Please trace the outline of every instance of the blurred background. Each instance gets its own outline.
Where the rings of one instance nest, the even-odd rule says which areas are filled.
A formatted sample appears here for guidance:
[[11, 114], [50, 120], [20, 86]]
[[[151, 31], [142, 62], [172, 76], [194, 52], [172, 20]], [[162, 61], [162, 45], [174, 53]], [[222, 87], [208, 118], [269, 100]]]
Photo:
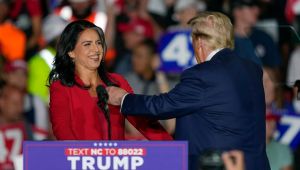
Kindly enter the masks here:
[[[80, 19], [89, 20], [104, 30], [108, 49], [105, 59], [105, 64], [108, 70], [123, 75], [131, 85], [135, 93], [142, 94], [157, 94], [167, 92], [179, 81], [180, 72], [196, 64], [191, 43], [190, 30], [186, 23], [200, 11], [218, 11], [227, 14], [231, 19], [234, 27], [235, 37], [235, 50], [239, 55], [260, 65], [264, 71], [264, 83], [266, 106], [267, 152], [272, 170], [300, 170], [300, 103], [298, 89], [294, 86], [300, 78], [300, 0], [0, 0], [0, 165], [0, 170], [10, 170], [17, 169], [19, 164], [23, 140], [55, 140], [51, 132], [51, 127], [48, 114], [49, 94], [47, 84], [47, 80], [56, 51], [56, 44], [62, 31], [69, 22]], [[131, 140], [147, 140], [127, 121], [126, 128], [126, 139]], [[174, 133], [175, 119], [160, 121], [170, 134]]]

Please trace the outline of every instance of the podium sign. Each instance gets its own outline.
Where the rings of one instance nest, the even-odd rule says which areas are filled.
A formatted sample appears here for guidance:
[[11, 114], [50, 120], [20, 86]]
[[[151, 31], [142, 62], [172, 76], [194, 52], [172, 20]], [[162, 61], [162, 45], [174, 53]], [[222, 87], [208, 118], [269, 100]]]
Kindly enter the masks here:
[[25, 141], [23, 144], [24, 166], [24, 170], [72, 170], [106, 170], [110, 169], [115, 170], [165, 170], [169, 169], [176, 170], [188, 170], [188, 150], [186, 141], [171, 141], [167, 142], [153, 141], [88, 141], [49, 141], [45, 142], [29, 141]]

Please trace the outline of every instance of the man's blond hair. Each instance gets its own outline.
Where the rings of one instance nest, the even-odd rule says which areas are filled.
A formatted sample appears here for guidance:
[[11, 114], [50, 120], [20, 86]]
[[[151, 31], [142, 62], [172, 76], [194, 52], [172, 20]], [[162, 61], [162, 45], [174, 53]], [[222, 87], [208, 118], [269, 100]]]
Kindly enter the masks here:
[[207, 12], [202, 12], [197, 16], [191, 19], [188, 23], [192, 28], [192, 34], [193, 38], [199, 38], [207, 41], [207, 43], [211, 50], [214, 50], [220, 48], [228, 48], [232, 49], [234, 48], [233, 27], [231, 22], [229, 18], [225, 15], [219, 12], [209, 12], [205, 11]]

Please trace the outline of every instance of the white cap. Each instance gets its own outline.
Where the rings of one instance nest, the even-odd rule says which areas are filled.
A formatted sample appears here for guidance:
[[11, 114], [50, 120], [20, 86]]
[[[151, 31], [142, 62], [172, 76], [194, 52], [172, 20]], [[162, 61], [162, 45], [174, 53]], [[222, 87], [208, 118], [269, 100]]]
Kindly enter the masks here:
[[68, 22], [60, 17], [52, 14], [46, 17], [43, 22], [42, 28], [42, 32], [45, 39], [47, 43], [48, 43], [60, 35], [66, 26], [67, 26]]
[[203, 1], [191, 0], [177, 0], [175, 6], [175, 12], [178, 12], [189, 7], [193, 7], [197, 9], [199, 11], [204, 11], [206, 8], [206, 6], [204, 2]]
[[166, 8], [165, 2], [161, 0], [149, 0], [148, 3], [147, 7], [150, 12], [164, 16], [167, 13]]

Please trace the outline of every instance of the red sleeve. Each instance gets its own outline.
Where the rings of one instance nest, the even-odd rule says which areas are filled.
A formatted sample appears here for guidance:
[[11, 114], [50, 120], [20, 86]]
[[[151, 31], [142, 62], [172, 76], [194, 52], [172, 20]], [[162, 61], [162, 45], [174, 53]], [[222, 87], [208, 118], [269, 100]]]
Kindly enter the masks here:
[[[173, 140], [173, 138], [168, 133], [161, 125], [157, 120], [146, 117], [140, 116], [126, 116], [127, 120], [142, 134], [149, 140]], [[133, 91], [131, 87], [125, 79], [121, 76], [116, 74], [112, 74], [119, 83], [120, 87], [130, 93], [133, 93]]]
[[76, 139], [71, 129], [70, 110], [67, 103], [69, 100], [67, 93], [66, 87], [65, 87], [58, 81], [51, 83], [50, 90], [50, 105], [49, 103], [50, 118], [52, 125], [53, 132], [55, 136], [58, 140], [74, 140]]
[[41, 16], [42, 14], [41, 8], [41, 4], [39, 0], [26, 0], [26, 4], [28, 11], [30, 15], [30, 16], [34, 17], [35, 16]]
[[165, 130], [157, 120], [152, 119], [144, 117], [132, 116], [126, 116], [127, 120], [142, 134], [149, 140], [173, 140], [173, 139], [169, 133]]

